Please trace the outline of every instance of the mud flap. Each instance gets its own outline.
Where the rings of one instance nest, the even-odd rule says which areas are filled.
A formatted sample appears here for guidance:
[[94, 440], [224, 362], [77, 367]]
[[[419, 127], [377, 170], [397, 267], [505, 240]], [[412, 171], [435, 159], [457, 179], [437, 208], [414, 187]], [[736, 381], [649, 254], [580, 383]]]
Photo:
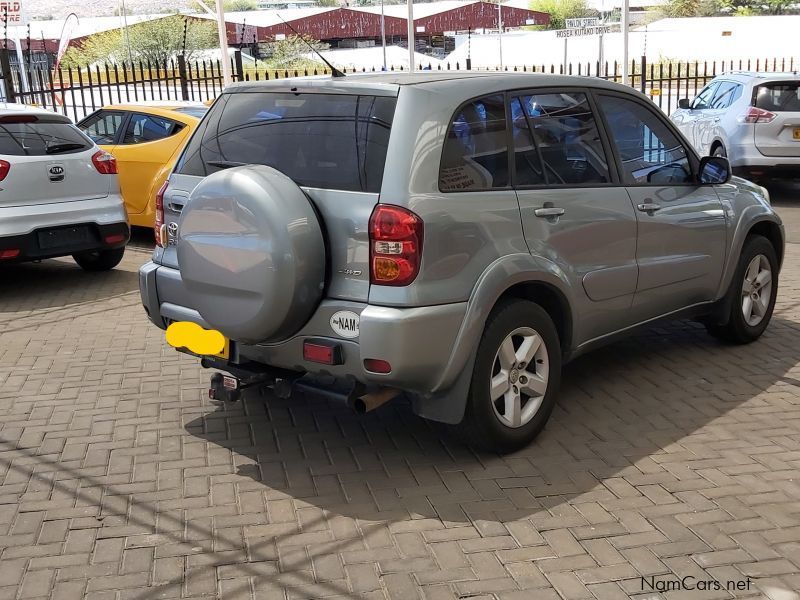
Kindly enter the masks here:
[[444, 391], [425, 396], [421, 395], [412, 395], [412, 409], [415, 414], [426, 419], [453, 425], [460, 423], [463, 419], [470, 388], [475, 360], [477, 353], [477, 348], [470, 355], [464, 368], [450, 388]]

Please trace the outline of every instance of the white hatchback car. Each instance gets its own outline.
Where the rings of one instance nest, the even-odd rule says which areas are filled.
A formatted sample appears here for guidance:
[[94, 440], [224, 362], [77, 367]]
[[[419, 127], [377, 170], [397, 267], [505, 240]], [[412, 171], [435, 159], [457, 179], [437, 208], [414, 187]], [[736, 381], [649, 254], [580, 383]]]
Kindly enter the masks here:
[[693, 100], [680, 99], [678, 109], [670, 118], [694, 146], [700, 155], [727, 156], [735, 174], [756, 181], [783, 178], [800, 178], [800, 73], [774, 73], [730, 72], [714, 78]]
[[51, 112], [22, 105], [0, 103], [0, 263], [48, 258], [71, 255], [83, 269], [93, 271], [107, 270], [116, 266], [122, 258], [130, 233], [126, 212], [120, 194], [115, 160], [76, 128], [67, 117]]

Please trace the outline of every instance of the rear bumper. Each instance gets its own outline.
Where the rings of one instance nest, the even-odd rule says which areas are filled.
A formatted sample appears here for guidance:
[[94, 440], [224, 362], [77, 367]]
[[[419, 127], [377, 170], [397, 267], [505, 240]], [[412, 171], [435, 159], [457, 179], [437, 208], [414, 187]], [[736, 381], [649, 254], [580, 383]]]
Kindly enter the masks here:
[[731, 164], [735, 175], [749, 179], [754, 178], [758, 179], [771, 178], [800, 178], [800, 157], [784, 156], [766, 156], [759, 152], [752, 142], [733, 146], [728, 149]]
[[[0, 207], [0, 250], [8, 250], [19, 249], [19, 254], [12, 260], [32, 260], [63, 256], [80, 252], [125, 246], [129, 238], [129, 228], [124, 207], [120, 195], [110, 195], [105, 198], [19, 207]], [[66, 229], [77, 225], [84, 225], [88, 227], [88, 237], [80, 241], [57, 246], [42, 246], [39, 232]], [[107, 242], [107, 236], [112, 236], [113, 241]]]
[[[323, 300], [304, 328], [285, 341], [267, 345], [247, 345], [234, 343], [231, 363], [253, 362], [287, 370], [328, 375], [343, 379], [353, 379], [364, 384], [386, 386], [426, 394], [445, 389], [456, 377], [447, 373], [467, 308], [467, 302], [426, 307], [392, 308], [339, 300]], [[149, 262], [140, 268], [139, 277], [142, 302], [152, 322], [163, 330], [170, 321], [187, 320], [209, 327], [197, 312], [177, 301], [176, 293], [187, 297], [187, 293], [180, 290], [180, 273], [176, 270]], [[305, 360], [303, 356], [303, 343], [311, 339], [336, 344], [341, 350], [342, 364], [325, 365]], [[360, 316], [359, 336], [355, 339], [344, 339], [335, 334], [329, 321], [337, 311], [352, 311]], [[380, 359], [392, 365], [389, 373], [373, 373], [364, 368], [364, 359]]]
[[733, 174], [739, 177], [753, 181], [776, 180], [787, 180], [800, 179], [800, 161], [796, 164], [791, 164], [775, 163], [773, 159], [772, 164], [764, 165], [753, 164], [736, 166], [733, 167]]

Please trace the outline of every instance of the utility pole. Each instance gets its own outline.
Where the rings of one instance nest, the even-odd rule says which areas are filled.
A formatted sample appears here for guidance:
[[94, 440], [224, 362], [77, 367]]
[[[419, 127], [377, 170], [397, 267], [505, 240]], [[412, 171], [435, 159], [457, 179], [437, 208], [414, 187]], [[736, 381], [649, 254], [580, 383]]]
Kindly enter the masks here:
[[502, 36], [503, 27], [502, 22], [502, 15], [501, 10], [502, 6], [501, 1], [503, 0], [498, 0], [497, 6], [498, 8], [498, 32], [499, 54], [500, 68], [503, 69], [503, 59]]
[[224, 13], [223, 0], [216, 0], [216, 7], [217, 23], [220, 47], [222, 56], [223, 86], [229, 86], [232, 80], [231, 75], [231, 69], [230, 58], [228, 50], [227, 36], [227, 32]]
[[123, 27], [124, 33], [127, 49], [129, 61], [131, 68], [133, 68], [133, 64], [131, 47], [128, 26], [126, 10], [124, 0], [120, 0], [119, 9], [121, 18], [123, 22]]
[[409, 72], [414, 72], [415, 68], [414, 62], [415, 60], [415, 42], [414, 38], [415, 34], [413, 14], [413, 0], [407, 0], [408, 15], [407, 24], [408, 47], [409, 55]]
[[623, 47], [622, 84], [626, 85], [630, 85], [629, 66], [629, 0], [623, 0], [622, 13], [622, 21], [621, 25], [622, 29]]
[[383, 70], [385, 71], [388, 69], [386, 51], [386, 42], [385, 25], [384, 4], [384, 0], [381, 0], [381, 36], [382, 40], [383, 60]]

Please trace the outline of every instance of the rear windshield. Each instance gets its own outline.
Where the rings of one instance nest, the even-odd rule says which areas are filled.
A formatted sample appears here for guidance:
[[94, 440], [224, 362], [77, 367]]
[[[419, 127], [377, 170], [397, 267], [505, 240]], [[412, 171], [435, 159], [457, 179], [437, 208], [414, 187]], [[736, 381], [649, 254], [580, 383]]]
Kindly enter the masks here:
[[341, 190], [378, 193], [381, 185], [396, 98], [365, 95], [294, 93], [243, 92], [225, 95], [214, 104], [200, 129], [191, 139], [177, 169], [178, 173], [199, 176], [206, 176], [221, 169], [242, 164], [258, 164], [270, 166], [282, 172], [302, 186]]
[[66, 154], [82, 152], [92, 147], [92, 142], [87, 138], [73, 125], [60, 121], [51, 121], [39, 119], [31, 122], [25, 122], [33, 117], [19, 117], [7, 116], [0, 118], [0, 155], [23, 156], [36, 156]]
[[780, 82], [766, 83], [757, 87], [755, 93], [755, 106], [759, 108], [773, 112], [800, 112], [800, 81], [790, 81], [786, 82]]
[[180, 113], [185, 114], [201, 119], [209, 109], [206, 107], [181, 107], [179, 108], [175, 108], [174, 111]]

